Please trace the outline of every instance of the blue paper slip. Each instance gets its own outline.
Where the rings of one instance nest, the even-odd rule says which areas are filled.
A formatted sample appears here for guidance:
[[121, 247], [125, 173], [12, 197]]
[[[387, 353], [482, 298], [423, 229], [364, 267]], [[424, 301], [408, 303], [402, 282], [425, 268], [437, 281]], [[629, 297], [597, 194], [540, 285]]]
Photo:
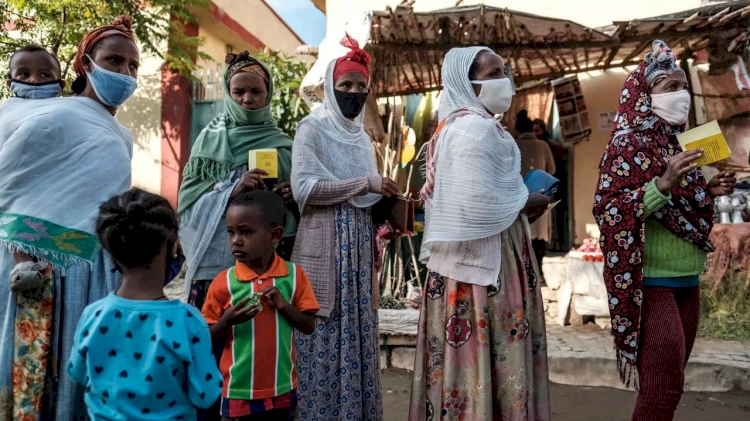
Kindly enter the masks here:
[[560, 181], [551, 175], [539, 169], [531, 170], [524, 178], [524, 181], [530, 193], [541, 192], [545, 195], [551, 196], [556, 192], [561, 184]]

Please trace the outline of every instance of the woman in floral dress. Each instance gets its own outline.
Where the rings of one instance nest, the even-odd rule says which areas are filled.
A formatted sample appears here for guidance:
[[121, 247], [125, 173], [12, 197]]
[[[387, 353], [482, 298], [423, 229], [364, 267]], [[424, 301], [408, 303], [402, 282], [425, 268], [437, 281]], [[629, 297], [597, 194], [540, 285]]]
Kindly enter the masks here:
[[297, 420], [333, 421], [337, 420], [382, 421], [382, 405], [379, 374], [379, 343], [377, 319], [377, 290], [373, 271], [374, 237], [371, 207], [385, 196], [391, 197], [399, 189], [395, 183], [378, 175], [369, 137], [365, 132], [363, 122], [365, 100], [369, 93], [369, 55], [358, 47], [356, 41], [347, 37], [344, 43], [352, 51], [329, 64], [326, 74], [324, 103], [301, 122], [296, 133], [292, 164], [292, 190], [302, 214], [292, 259], [307, 272], [321, 309], [316, 316], [316, 327], [312, 335], [297, 335], [298, 399]]
[[413, 421], [448, 420], [546, 421], [550, 419], [544, 314], [541, 293], [538, 287], [539, 272], [530, 241], [528, 219], [538, 218], [545, 211], [550, 199], [539, 193], [529, 193], [521, 178], [521, 156], [514, 140], [494, 119], [492, 115], [506, 112], [512, 99], [512, 85], [505, 75], [503, 60], [486, 47], [454, 48], [446, 55], [442, 71], [444, 89], [439, 111], [440, 125], [428, 145], [426, 157], [426, 184], [421, 193], [426, 205], [426, 227], [421, 259], [429, 269], [421, 312], [409, 419]]

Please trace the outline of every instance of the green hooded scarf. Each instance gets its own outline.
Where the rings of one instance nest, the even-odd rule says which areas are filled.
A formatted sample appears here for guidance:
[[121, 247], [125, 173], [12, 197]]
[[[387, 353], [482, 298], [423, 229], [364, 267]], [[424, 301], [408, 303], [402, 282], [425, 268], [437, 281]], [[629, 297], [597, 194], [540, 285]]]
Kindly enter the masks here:
[[[230, 96], [227, 75], [231, 65], [227, 66], [222, 83], [224, 91], [224, 104], [225, 112], [217, 116], [203, 129], [192, 148], [190, 157], [184, 171], [178, 199], [178, 215], [189, 208], [204, 194], [212, 190], [214, 185], [226, 179], [234, 169], [248, 163], [249, 151], [260, 149], [278, 149], [278, 183], [289, 182], [291, 173], [291, 161], [292, 139], [279, 129], [272, 116], [270, 104], [273, 92], [273, 81], [267, 68], [259, 61], [251, 57], [249, 61], [262, 67], [269, 79], [267, 102], [265, 106], [256, 110], [249, 110], [236, 103]], [[284, 237], [296, 235], [297, 224], [292, 213], [288, 211]]]

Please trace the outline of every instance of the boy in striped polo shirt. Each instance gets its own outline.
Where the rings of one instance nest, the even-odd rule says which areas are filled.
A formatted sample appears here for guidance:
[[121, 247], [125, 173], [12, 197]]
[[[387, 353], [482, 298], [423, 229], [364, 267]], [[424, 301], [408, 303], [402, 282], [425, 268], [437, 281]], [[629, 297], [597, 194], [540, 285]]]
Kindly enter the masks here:
[[275, 253], [274, 246], [281, 240], [285, 223], [286, 209], [281, 198], [272, 192], [253, 191], [236, 197], [230, 204], [226, 216], [231, 250], [237, 261], [235, 266], [220, 273], [210, 285], [202, 313], [210, 327], [213, 340], [226, 340], [220, 363], [220, 369], [224, 377], [220, 415], [226, 420], [256, 421], [261, 420], [291, 420], [296, 403], [297, 372], [295, 362], [293, 329], [309, 335], [314, 329], [314, 314], [320, 309], [308, 279], [302, 268], [283, 260]]

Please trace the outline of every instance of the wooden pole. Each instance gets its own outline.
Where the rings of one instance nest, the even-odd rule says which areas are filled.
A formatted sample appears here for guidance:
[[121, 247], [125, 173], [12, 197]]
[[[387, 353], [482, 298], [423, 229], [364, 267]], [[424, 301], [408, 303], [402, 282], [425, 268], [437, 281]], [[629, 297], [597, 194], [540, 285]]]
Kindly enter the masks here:
[[692, 128], [696, 127], [697, 121], [697, 117], [696, 110], [694, 104], [695, 104], [694, 93], [692, 85], [689, 81], [690, 81], [690, 65], [687, 57], [690, 57], [686, 54], [684, 58], [680, 61], [680, 65], [681, 69], [685, 72], [686, 78], [688, 81], [687, 88], [690, 95], [693, 106], [690, 107], [688, 119], [688, 127]]

